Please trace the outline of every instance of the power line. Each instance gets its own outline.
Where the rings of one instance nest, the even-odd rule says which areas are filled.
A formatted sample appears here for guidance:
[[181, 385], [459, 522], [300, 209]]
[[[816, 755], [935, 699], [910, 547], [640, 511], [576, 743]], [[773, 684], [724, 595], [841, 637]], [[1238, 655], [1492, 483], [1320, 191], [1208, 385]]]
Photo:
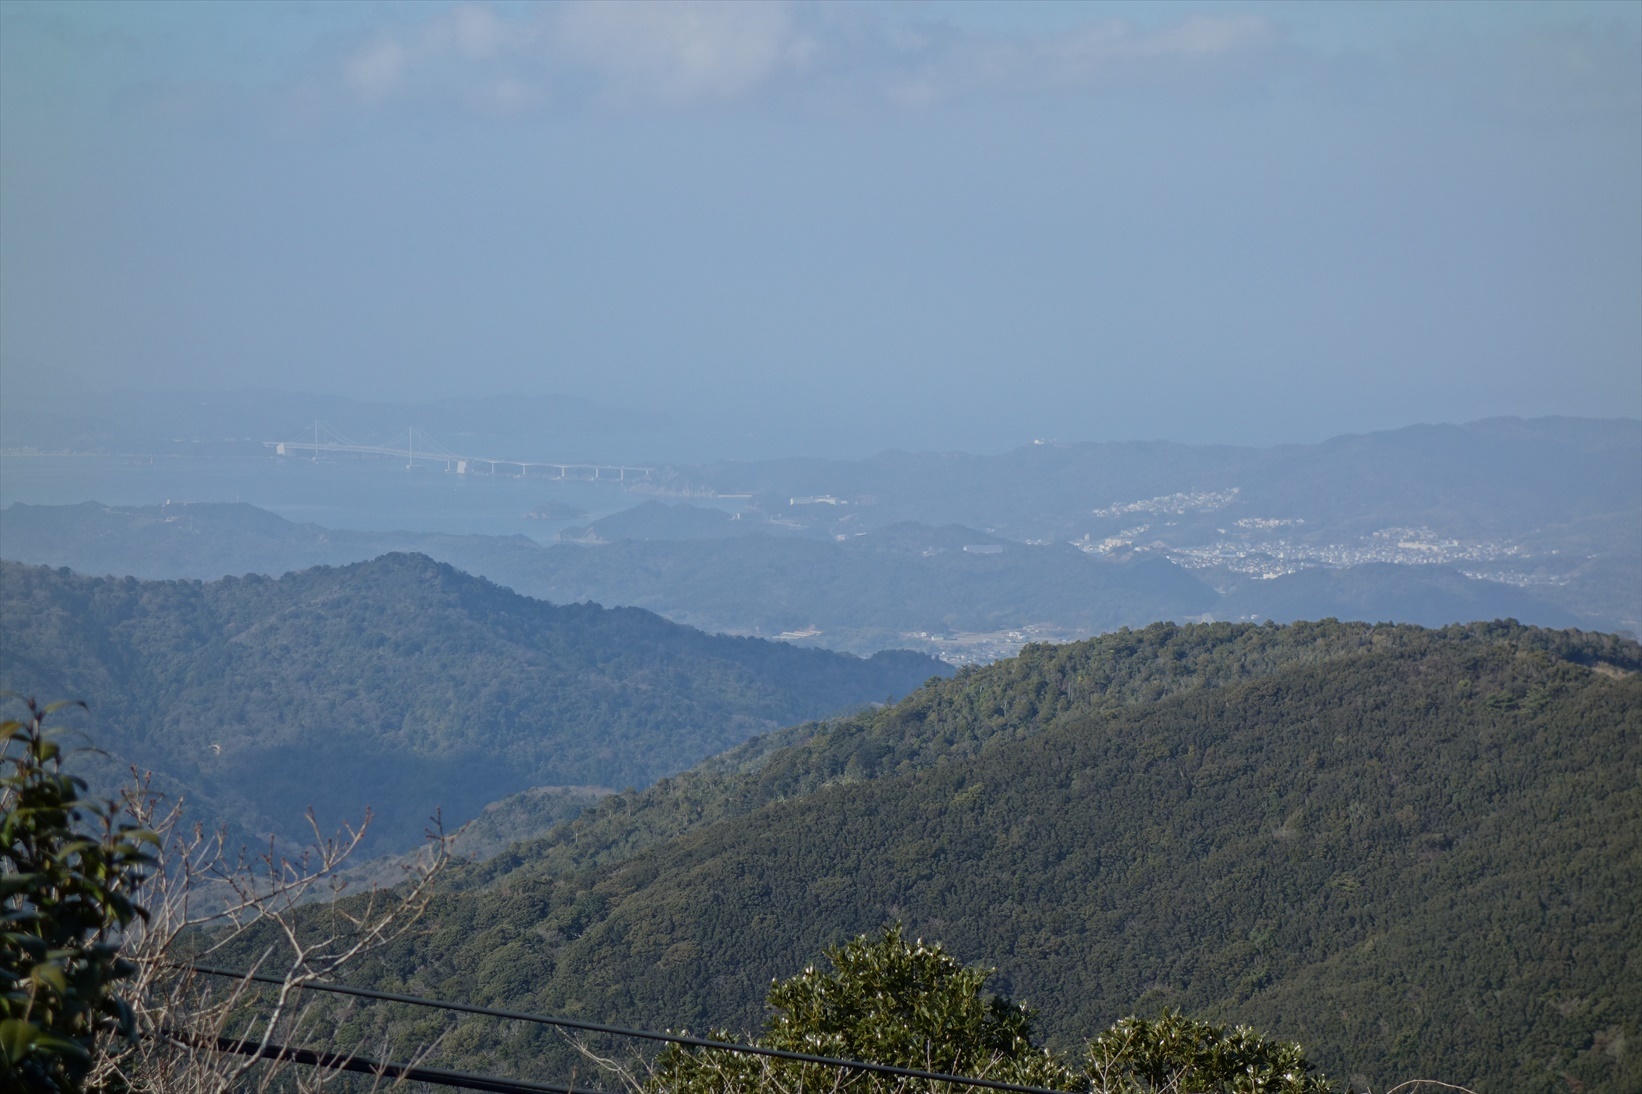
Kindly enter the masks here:
[[[890, 1065], [842, 1059], [751, 1045], [743, 1045], [687, 1036], [500, 1009], [316, 981], [302, 984], [303, 988], [378, 1000], [403, 1003], [478, 1015], [716, 1050], [852, 1069], [867, 1072], [1025, 1094], [1066, 1094], [1061, 1091], [988, 1079], [939, 1073]], [[264, 974], [246, 973], [200, 965], [182, 964], [178, 967], [204, 974], [278, 985], [286, 984], [284, 978]]]
[[[600, 1091], [567, 1085], [500, 1078], [409, 1064], [382, 1062], [365, 1057], [274, 1044], [264, 1045], [236, 1038], [218, 1037], [212, 1046], [218, 1051], [351, 1072], [371, 1074], [379, 1078], [400, 1079], [505, 1094], [604, 1094]], [[164, 1037], [197, 1047], [200, 1041], [166, 1029]]]

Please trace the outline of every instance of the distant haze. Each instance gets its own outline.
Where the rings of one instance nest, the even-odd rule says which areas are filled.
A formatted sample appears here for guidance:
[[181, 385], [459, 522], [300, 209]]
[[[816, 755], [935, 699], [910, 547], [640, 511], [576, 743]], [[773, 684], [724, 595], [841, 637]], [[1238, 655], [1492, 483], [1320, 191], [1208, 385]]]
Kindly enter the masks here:
[[1642, 416], [1642, 5], [1589, 3], [1488, 5], [586, 4], [280, 4], [8, 3], [0, 6], [0, 372], [8, 400], [76, 391], [277, 388], [399, 403], [508, 393], [573, 395], [725, 437], [723, 453], [862, 455], [888, 447], [998, 451], [1036, 438], [1267, 443], [1490, 415]]

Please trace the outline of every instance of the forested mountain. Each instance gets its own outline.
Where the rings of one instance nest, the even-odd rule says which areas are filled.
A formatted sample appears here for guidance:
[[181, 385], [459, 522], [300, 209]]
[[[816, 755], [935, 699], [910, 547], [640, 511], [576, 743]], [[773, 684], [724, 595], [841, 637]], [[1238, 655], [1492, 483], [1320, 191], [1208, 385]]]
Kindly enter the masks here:
[[[1288, 626], [1157, 626], [1064, 647], [1030, 646], [1020, 657], [930, 684], [894, 707], [775, 735], [637, 794], [614, 795], [542, 840], [461, 872], [433, 912], [434, 930], [380, 959], [367, 978], [442, 996], [643, 1024], [755, 1027], [767, 983], [800, 969], [827, 945], [892, 920], [999, 970], [997, 989], [1038, 1006], [1050, 1037], [1072, 1045], [1120, 1015], [1170, 1006], [1301, 1040], [1326, 1071], [1383, 1089], [1396, 1080], [1430, 1075], [1485, 1091], [1630, 1091], [1642, 1081], [1642, 980], [1634, 911], [1642, 869], [1642, 647], [1623, 639], [1502, 624], [1427, 629], [1330, 623]], [[536, 1058], [548, 1045], [472, 1032], [449, 1041], [459, 1059]]]
[[451, 826], [475, 815], [485, 803], [539, 785], [619, 787], [645, 784], [767, 729], [904, 694], [942, 667], [917, 653], [887, 653], [868, 659], [750, 639], [707, 635], [640, 610], [551, 604], [529, 599], [421, 556], [392, 555], [352, 566], [208, 582], [93, 578], [8, 562], [0, 570], [0, 687], [43, 697], [84, 699], [92, 709], [77, 721], [112, 758], [102, 764], [103, 778], [115, 777], [128, 761], [157, 771], [164, 785], [195, 798], [200, 816], [232, 823], [240, 831], [302, 837], [302, 811], [312, 804], [325, 825], [357, 820], [365, 805], [376, 808], [376, 846], [387, 851], [415, 842], [436, 805]]

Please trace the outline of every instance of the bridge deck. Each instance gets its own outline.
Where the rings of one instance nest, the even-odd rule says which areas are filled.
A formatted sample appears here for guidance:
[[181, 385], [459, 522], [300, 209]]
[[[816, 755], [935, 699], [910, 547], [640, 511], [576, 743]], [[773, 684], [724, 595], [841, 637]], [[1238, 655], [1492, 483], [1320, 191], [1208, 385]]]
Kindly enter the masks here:
[[277, 455], [287, 456], [297, 452], [312, 453], [316, 459], [322, 453], [371, 455], [406, 459], [408, 467], [418, 461], [426, 463], [442, 463], [459, 474], [466, 474], [482, 465], [488, 466], [490, 475], [517, 468], [519, 478], [534, 472], [556, 472], [552, 477], [561, 479], [580, 478], [600, 479], [607, 478], [625, 481], [629, 478], [648, 478], [655, 472], [654, 467], [573, 462], [517, 460], [497, 457], [461, 455], [444, 450], [441, 446], [431, 445], [421, 450], [380, 445], [368, 445], [337, 441], [269, 441], [264, 444], [275, 449]]

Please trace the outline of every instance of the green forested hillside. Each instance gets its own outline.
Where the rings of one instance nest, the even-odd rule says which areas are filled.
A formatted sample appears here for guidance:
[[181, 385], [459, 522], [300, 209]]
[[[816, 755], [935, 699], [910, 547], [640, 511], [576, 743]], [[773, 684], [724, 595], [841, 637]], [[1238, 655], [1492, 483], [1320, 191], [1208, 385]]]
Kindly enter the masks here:
[[[896, 706], [819, 725], [800, 725], [751, 740], [639, 794], [619, 797], [578, 825], [555, 831], [484, 868], [492, 872], [516, 868], [528, 871], [560, 872], [608, 861], [706, 823], [807, 792], [828, 783], [917, 770], [957, 757], [977, 756], [1055, 724], [1102, 709], [1141, 706], [1176, 694], [1229, 686], [1295, 666], [1330, 663], [1380, 648], [1415, 654], [1436, 642], [1489, 643], [1497, 627], [1481, 624], [1435, 632], [1418, 627], [1327, 622], [1286, 626], [1157, 624], [1138, 631], [1125, 630], [1073, 644], [1027, 646], [1019, 656], [981, 668], [965, 668], [953, 680], [933, 681]], [[1507, 625], [1506, 633], [1561, 656], [1629, 663], [1635, 643], [1600, 635], [1578, 635]]]
[[312, 804], [327, 826], [358, 818], [366, 804], [376, 808], [379, 848], [415, 843], [435, 805], [452, 825], [475, 815], [484, 804], [535, 785], [640, 786], [773, 727], [904, 694], [942, 666], [920, 654], [888, 653], [869, 660], [749, 639], [705, 635], [642, 610], [537, 602], [415, 555], [390, 555], [366, 564], [212, 582], [98, 579], [7, 562], [0, 572], [0, 687], [27, 694], [86, 699], [92, 710], [79, 721], [114, 759], [102, 763], [105, 776], [129, 761], [157, 770], [167, 788], [186, 792], [201, 805], [200, 815], [233, 823], [243, 831], [301, 835], [303, 809]]
[[[895, 919], [968, 959], [998, 966], [997, 989], [1039, 1007], [1046, 1033], [1069, 1046], [1123, 1014], [1172, 1006], [1299, 1040], [1327, 1072], [1385, 1086], [1426, 1075], [1488, 1091], [1584, 1090], [1626, 1092], [1642, 1084], [1642, 942], [1635, 913], [1642, 873], [1642, 648], [1615, 638], [1493, 624], [1435, 631], [1322, 623], [1287, 627], [1154, 627], [1065, 648], [1032, 647], [1022, 658], [931, 685], [894, 708], [809, 730], [810, 738], [770, 752], [765, 742], [639, 795], [616, 795], [554, 837], [465, 872], [437, 907], [429, 935], [382, 959], [369, 976], [436, 994], [630, 1022], [754, 1027], [769, 979], [798, 971], [828, 944]], [[543, 1044], [471, 1036], [449, 1042], [464, 1058], [540, 1054]]]

